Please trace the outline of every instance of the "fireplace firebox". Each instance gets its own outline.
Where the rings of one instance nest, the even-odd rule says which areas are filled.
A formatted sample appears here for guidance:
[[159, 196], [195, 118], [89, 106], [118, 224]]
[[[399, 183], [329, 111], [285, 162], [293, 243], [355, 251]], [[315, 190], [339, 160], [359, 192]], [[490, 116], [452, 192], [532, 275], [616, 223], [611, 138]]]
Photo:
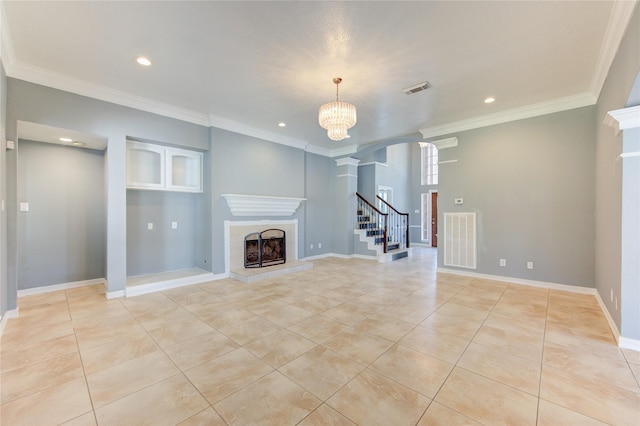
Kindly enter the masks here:
[[286, 263], [286, 244], [285, 231], [278, 229], [269, 229], [262, 232], [257, 232], [249, 234], [245, 237], [245, 260], [244, 262], [245, 268], [257, 268]]

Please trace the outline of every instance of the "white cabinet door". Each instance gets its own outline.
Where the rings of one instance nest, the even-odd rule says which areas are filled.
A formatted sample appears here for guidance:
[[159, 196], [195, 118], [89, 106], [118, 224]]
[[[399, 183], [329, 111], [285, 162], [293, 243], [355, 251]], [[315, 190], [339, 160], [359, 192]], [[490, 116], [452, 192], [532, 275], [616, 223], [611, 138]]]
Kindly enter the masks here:
[[165, 148], [141, 142], [127, 141], [127, 188], [150, 189], [165, 189]]
[[167, 148], [166, 153], [166, 168], [167, 182], [166, 186], [168, 190], [176, 191], [197, 192], [202, 192], [202, 174], [203, 154], [199, 152], [171, 148]]
[[127, 141], [127, 188], [134, 189], [143, 189], [188, 192], [202, 192], [203, 180], [203, 153], [194, 151], [134, 141]]

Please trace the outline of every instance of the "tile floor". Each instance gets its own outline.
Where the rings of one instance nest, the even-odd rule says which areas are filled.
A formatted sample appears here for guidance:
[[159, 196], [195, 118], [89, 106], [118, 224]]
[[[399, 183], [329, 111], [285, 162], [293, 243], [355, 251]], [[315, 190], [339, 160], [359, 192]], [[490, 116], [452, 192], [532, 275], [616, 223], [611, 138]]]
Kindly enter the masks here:
[[382, 265], [368, 260], [328, 258], [314, 262], [314, 269], [250, 284], [228, 279], [125, 299], [106, 300], [101, 285], [19, 298], [20, 317], [9, 320], [1, 341], [1, 425], [250, 425], [414, 425], [469, 424], [554, 425], [640, 425], [640, 353], [617, 348], [595, 297], [591, 296], [435, 273], [435, 251], [417, 248], [413, 257]]

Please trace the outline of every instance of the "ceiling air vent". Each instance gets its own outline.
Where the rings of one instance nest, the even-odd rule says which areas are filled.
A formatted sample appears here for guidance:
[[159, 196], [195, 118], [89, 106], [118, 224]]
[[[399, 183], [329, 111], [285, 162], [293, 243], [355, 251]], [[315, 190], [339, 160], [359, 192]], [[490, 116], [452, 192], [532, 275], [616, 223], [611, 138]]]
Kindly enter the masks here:
[[427, 81], [420, 83], [411, 87], [403, 89], [403, 92], [408, 95], [409, 95], [423, 91], [429, 89], [431, 86]]

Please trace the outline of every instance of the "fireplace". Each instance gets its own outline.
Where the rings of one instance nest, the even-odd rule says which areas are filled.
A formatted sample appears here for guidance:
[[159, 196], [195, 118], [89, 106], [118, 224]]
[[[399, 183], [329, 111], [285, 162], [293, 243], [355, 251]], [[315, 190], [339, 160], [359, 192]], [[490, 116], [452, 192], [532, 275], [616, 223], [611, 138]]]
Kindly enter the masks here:
[[262, 232], [251, 233], [245, 236], [244, 253], [244, 264], [245, 268], [257, 268], [286, 263], [286, 244], [285, 231], [278, 229], [268, 229]]

